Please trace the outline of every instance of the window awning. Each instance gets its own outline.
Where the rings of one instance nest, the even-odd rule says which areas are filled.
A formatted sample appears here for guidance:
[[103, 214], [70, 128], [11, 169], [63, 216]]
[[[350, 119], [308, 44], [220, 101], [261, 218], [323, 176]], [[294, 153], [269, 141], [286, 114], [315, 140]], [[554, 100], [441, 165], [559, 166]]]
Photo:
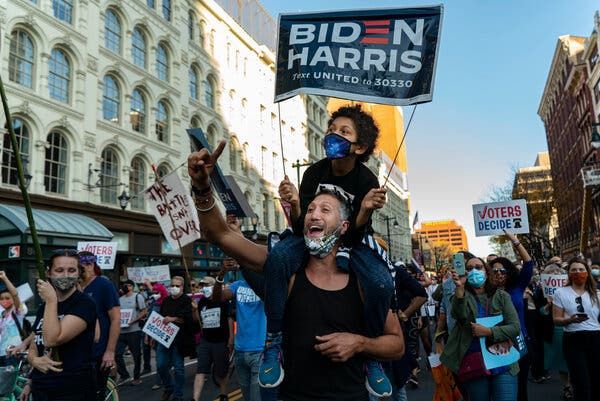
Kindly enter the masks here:
[[[79, 214], [57, 212], [37, 209], [32, 210], [36, 228], [38, 235], [52, 236], [66, 238], [73, 238], [91, 241], [107, 241], [112, 239], [113, 235], [105, 226], [93, 219], [83, 215]], [[9, 205], [0, 205], [0, 236], [14, 234], [26, 234], [30, 233], [29, 225], [25, 209], [24, 207]]]

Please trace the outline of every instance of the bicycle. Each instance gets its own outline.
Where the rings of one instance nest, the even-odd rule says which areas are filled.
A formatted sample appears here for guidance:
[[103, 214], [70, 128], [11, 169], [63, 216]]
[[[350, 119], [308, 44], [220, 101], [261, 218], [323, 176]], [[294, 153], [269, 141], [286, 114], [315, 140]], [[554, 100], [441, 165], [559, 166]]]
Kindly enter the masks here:
[[19, 362], [17, 366], [10, 366], [0, 367], [0, 401], [18, 401], [23, 391], [23, 387], [29, 383], [28, 378], [23, 375], [23, 361], [27, 354], [18, 354]]
[[106, 390], [106, 397], [105, 395], [104, 401], [119, 401], [118, 385], [117, 384], [113, 379], [114, 378], [109, 377], [107, 381]]

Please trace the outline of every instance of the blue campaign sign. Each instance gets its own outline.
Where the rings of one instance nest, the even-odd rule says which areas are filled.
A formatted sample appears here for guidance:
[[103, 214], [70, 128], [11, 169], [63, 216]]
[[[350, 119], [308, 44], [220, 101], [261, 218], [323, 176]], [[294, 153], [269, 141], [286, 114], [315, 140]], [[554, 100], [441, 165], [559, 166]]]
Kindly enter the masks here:
[[400, 106], [432, 101], [435, 72], [441, 33], [443, 5], [423, 7], [362, 10], [311, 13], [281, 14], [279, 20], [275, 101], [281, 101], [300, 93], [306, 93], [360, 101]]
[[[521, 354], [515, 347], [513, 341], [509, 340], [493, 343], [486, 337], [480, 337], [480, 343], [485, 366], [488, 370], [509, 365], [519, 360]], [[502, 314], [497, 316], [493, 316], [481, 318], [477, 318], [475, 322], [487, 327], [492, 327], [502, 322], [503, 318]]]

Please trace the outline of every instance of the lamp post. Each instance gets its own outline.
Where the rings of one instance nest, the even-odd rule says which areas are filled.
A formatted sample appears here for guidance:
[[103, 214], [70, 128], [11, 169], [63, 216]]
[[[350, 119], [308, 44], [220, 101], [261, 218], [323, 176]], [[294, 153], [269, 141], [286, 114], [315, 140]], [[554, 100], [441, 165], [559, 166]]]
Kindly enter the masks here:
[[252, 239], [255, 240], [257, 239], [257, 233], [258, 217], [255, 213], [251, 218], [251, 223], [253, 227], [253, 230]]
[[127, 193], [124, 189], [123, 191], [119, 197], [116, 198], [119, 200], [119, 204], [122, 210], [125, 210], [129, 201], [132, 197], [127, 195]]
[[298, 187], [300, 184], [300, 168], [303, 167], [312, 165], [312, 163], [308, 162], [302, 163], [301, 164], [299, 158], [298, 160], [297, 158], [296, 163], [291, 164], [293, 165], [291, 166], [297, 170], [297, 179]]
[[388, 250], [388, 254], [391, 255], [391, 240], [390, 225], [390, 221], [393, 220], [393, 227], [395, 228], [399, 227], [399, 223], [395, 217], [391, 217], [385, 216], [382, 219], [386, 222], [387, 234]]

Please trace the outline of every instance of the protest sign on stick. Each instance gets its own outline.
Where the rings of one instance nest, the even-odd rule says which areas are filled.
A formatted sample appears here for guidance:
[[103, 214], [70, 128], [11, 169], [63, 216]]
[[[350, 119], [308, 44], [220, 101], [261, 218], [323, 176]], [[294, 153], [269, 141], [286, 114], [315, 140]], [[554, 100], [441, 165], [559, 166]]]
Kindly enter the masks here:
[[476, 237], [483, 236], [504, 235], [504, 229], [514, 234], [524, 234], [529, 233], [529, 226], [526, 201], [522, 199], [507, 201], [472, 205]]
[[169, 348], [179, 330], [178, 326], [172, 323], [163, 323], [164, 317], [157, 313], [158, 312], [153, 311], [150, 315], [145, 324], [142, 331], [166, 347]]
[[127, 267], [127, 277], [136, 283], [143, 283], [147, 280], [150, 280], [152, 282], [161, 282], [168, 281], [171, 279], [168, 265], [159, 265], [155, 266], [133, 267]]
[[104, 270], [109, 269], [113, 269], [116, 258], [117, 250], [118, 246], [117, 242], [100, 242], [97, 241], [93, 242], [78, 242], [77, 247], [78, 251], [87, 251], [93, 253], [96, 257], [97, 264]]

